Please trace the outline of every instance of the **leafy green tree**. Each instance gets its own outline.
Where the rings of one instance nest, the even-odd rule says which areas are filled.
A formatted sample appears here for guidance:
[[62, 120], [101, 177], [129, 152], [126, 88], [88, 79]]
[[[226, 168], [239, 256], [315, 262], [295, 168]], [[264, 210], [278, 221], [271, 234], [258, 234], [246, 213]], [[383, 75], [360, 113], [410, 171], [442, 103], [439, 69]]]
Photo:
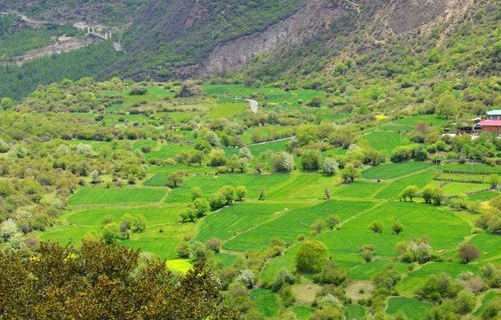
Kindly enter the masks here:
[[307, 150], [305, 151], [304, 151], [301, 157], [301, 162], [303, 170], [310, 171], [314, 171], [319, 170], [320, 166], [320, 152], [316, 150]]
[[9, 98], [5, 97], [0, 100], [0, 109], [5, 110], [9, 110], [14, 109], [15, 105], [15, 104], [11, 98]]
[[196, 198], [193, 203], [194, 208], [197, 214], [197, 217], [200, 218], [206, 215], [210, 210], [211, 209], [209, 201], [205, 200], [207, 199], [200, 198]]
[[342, 176], [344, 184], [345, 183], [352, 183], [358, 178], [361, 176], [359, 169], [357, 169], [353, 164], [350, 164], [346, 165], [342, 172]]
[[397, 235], [398, 235], [403, 232], [404, 228], [402, 224], [400, 222], [396, 221], [393, 224], [392, 229], [393, 233]]
[[439, 116], [443, 117], [447, 119], [453, 118], [457, 116], [459, 112], [458, 103], [454, 97], [451, 93], [445, 93], [440, 99], [437, 104], [435, 109], [435, 113]]
[[322, 243], [316, 240], [305, 240], [300, 246], [296, 254], [296, 267], [298, 271], [309, 273], [317, 273], [322, 270], [323, 266], [326, 264], [329, 259], [327, 247]]
[[191, 189], [192, 200], [195, 200], [199, 198], [202, 198], [203, 194], [201, 188], [197, 186], [196, 186]]
[[417, 196], [418, 190], [417, 186], [414, 185], [406, 187], [402, 192], [400, 197], [404, 199], [406, 202], [408, 197], [411, 203], [412, 201], [413, 203], [413, 199]]
[[236, 199], [239, 201], [243, 201], [247, 193], [247, 188], [244, 186], [239, 186], [235, 189], [236, 193]]
[[182, 171], [177, 171], [179, 172], [175, 172], [168, 175], [167, 180], [167, 186], [174, 189], [175, 188], [179, 187], [184, 181], [186, 177], [186, 174]]
[[369, 229], [375, 233], [379, 234], [383, 233], [384, 228], [384, 224], [383, 223], [379, 221], [376, 221], [370, 224]]
[[322, 170], [325, 175], [331, 176], [335, 174], [339, 169], [339, 163], [333, 158], [325, 158], [323, 162]]
[[293, 156], [286, 152], [279, 152], [273, 157], [272, 162], [272, 166], [274, 170], [275, 171], [281, 173], [289, 173], [293, 170], [294, 170], [295, 165]]

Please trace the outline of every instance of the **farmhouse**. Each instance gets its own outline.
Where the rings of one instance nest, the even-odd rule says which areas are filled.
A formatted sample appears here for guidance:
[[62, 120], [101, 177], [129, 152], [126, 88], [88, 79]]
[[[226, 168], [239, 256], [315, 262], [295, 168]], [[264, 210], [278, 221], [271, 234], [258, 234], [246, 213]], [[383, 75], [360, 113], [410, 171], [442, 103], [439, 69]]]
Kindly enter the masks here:
[[493, 110], [487, 112], [487, 119], [479, 122], [480, 127], [482, 132], [495, 132], [500, 133], [501, 131], [501, 110]]

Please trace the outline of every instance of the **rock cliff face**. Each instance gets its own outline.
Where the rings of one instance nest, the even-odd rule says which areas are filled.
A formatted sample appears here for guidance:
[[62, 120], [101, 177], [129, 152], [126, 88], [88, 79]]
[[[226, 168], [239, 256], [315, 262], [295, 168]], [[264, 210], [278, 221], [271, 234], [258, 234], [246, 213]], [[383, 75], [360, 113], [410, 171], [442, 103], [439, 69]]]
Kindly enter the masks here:
[[404, 35], [410, 33], [420, 32], [439, 22], [444, 22], [456, 16], [468, 8], [472, 1], [470, 0], [389, 0], [387, 4], [378, 11], [375, 18], [376, 24], [378, 26], [379, 36], [386, 36], [389, 34]]
[[345, 7], [328, 0], [315, 0], [309, 2], [306, 6], [287, 19], [278, 23], [273, 25], [263, 32], [231, 41], [218, 46], [201, 66], [197, 72], [205, 76], [243, 68], [256, 55], [267, 53], [281, 46], [293, 46], [301, 44], [304, 40], [310, 37], [329, 29], [330, 24], [348, 14], [350, 10]]

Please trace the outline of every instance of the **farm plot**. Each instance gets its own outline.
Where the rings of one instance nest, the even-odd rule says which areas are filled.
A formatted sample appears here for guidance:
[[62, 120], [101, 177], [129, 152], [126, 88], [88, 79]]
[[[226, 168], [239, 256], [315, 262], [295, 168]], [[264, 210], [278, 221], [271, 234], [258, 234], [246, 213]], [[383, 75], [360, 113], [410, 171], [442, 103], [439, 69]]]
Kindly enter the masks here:
[[[388, 263], [366, 264], [361, 256], [358, 248], [371, 243], [375, 248], [376, 260], [391, 262], [397, 255], [396, 244], [403, 241], [424, 237], [428, 238], [433, 248], [437, 250], [452, 250], [469, 234], [470, 228], [467, 223], [448, 210], [422, 204], [393, 202], [383, 204], [370, 210], [358, 210], [357, 215], [343, 225], [340, 230], [323, 233], [316, 237], [320, 241], [328, 246], [331, 256], [343, 269], [350, 271], [350, 277], [357, 279], [370, 279], [378, 272], [384, 269]], [[262, 280], [271, 281], [280, 270], [285, 267], [292, 271], [294, 270], [294, 256], [298, 246], [294, 246], [282, 256], [269, 263], [262, 275]], [[384, 229], [382, 234], [376, 234], [369, 230], [369, 225], [376, 220], [383, 223]], [[404, 227], [404, 231], [398, 236], [391, 233], [391, 226], [397, 219]], [[401, 264], [396, 264], [400, 270], [404, 270], [407, 265]]]
[[458, 263], [435, 262], [422, 265], [422, 266], [409, 274], [397, 284], [396, 289], [401, 295], [412, 296], [416, 291], [416, 290], [422, 286], [430, 276], [444, 273], [454, 278], [458, 278], [461, 273], [466, 272], [473, 272], [474, 274], [478, 274], [478, 266], [472, 265], [466, 265]]
[[383, 183], [374, 183], [362, 181], [358, 181], [350, 184], [343, 185], [335, 189], [332, 196], [337, 197], [356, 198], [369, 199], [374, 198], [374, 195], [378, 193], [378, 192], [387, 185]]
[[183, 152], [186, 152], [194, 150], [192, 147], [184, 145], [178, 144], [166, 144], [168, 145], [164, 145], [157, 151], [152, 151], [146, 154], [145, 156], [147, 160], [155, 159], [166, 160], [164, 159], [175, 158], [179, 153]]
[[250, 294], [251, 299], [255, 302], [258, 307], [258, 309], [264, 316], [268, 317], [272, 317], [277, 315], [279, 311], [279, 305], [277, 296], [269, 290], [263, 289], [258, 288], [251, 291]]
[[275, 215], [289, 206], [288, 204], [262, 203], [245, 203], [225, 208], [219, 212], [214, 213], [204, 218], [201, 224], [196, 240], [204, 243], [211, 238], [218, 238], [225, 241], [260, 224], [269, 220]]
[[371, 180], [380, 179], [382, 180], [387, 179], [392, 179], [412, 174], [421, 171], [428, 169], [433, 165], [425, 162], [404, 162], [402, 163], [390, 164], [386, 164], [376, 167], [370, 168], [362, 172], [362, 177], [365, 179], [373, 179]]
[[240, 186], [245, 186], [248, 191], [246, 198], [249, 199], [257, 199], [261, 191], [265, 189], [266, 193], [270, 188], [278, 184], [285, 182], [292, 177], [288, 175], [276, 174], [261, 175], [255, 174], [227, 174], [223, 175], [203, 176], [193, 176], [188, 178], [180, 187], [173, 189], [166, 199], [167, 202], [191, 202], [191, 189], [194, 187], [200, 187], [205, 197], [207, 198], [221, 187], [228, 185], [235, 187]]
[[391, 297], [388, 301], [388, 305], [386, 311], [387, 314], [393, 316], [400, 315], [404, 315], [407, 319], [416, 320], [425, 319], [426, 314], [431, 310], [432, 304], [411, 298], [401, 297]]
[[486, 233], [482, 233], [473, 237], [469, 242], [479, 248], [480, 254], [479, 262], [500, 263], [501, 261], [501, 253], [498, 248], [501, 248], [501, 237], [497, 235], [494, 235]]
[[259, 226], [247, 232], [241, 234], [225, 244], [224, 248], [229, 250], [240, 251], [246, 251], [252, 249], [264, 249], [269, 246], [271, 240], [275, 238], [283, 240], [290, 244], [294, 242], [299, 235], [311, 232], [311, 225], [320, 219], [324, 219], [331, 216], [338, 216], [341, 222], [369, 208], [374, 205], [371, 203], [329, 200], [317, 205], [310, 207], [296, 209], [288, 208], [288, 211], [284, 211], [282, 215], [274, 220]]
[[413, 185], [421, 189], [433, 181], [434, 173], [427, 171], [425, 172], [419, 173], [408, 177], [393, 181], [381, 190], [376, 194], [375, 198], [380, 199], [399, 199], [402, 191], [408, 186]]
[[56, 241], [63, 245], [72, 244], [78, 246], [84, 238], [102, 234], [102, 222], [105, 217], [110, 217], [114, 223], [119, 223], [122, 216], [126, 214], [135, 215], [143, 215], [146, 220], [146, 230], [142, 233], [131, 233], [130, 239], [117, 242], [129, 247], [141, 249], [146, 252], [150, 252], [163, 258], [170, 259], [176, 258], [176, 246], [182, 241], [184, 234], [196, 232], [196, 225], [190, 224], [178, 224], [178, 213], [183, 207], [179, 205], [169, 206], [153, 207], [149, 206], [129, 208], [129, 207], [114, 207], [99, 208], [69, 213], [66, 217], [66, 224], [61, 226], [47, 231], [41, 234], [42, 239]]
[[438, 168], [444, 172], [475, 174], [501, 174], [501, 167], [495, 167], [479, 164], [470, 164], [466, 163], [464, 164], [448, 164], [440, 165]]
[[455, 196], [465, 194], [473, 193], [482, 191], [486, 191], [490, 189], [490, 186], [487, 184], [465, 183], [453, 182], [444, 185], [442, 188], [446, 196]]
[[162, 189], [148, 188], [139, 188], [141, 187], [134, 188], [130, 187], [124, 188], [109, 188], [111, 189], [100, 188], [86, 187], [81, 189], [69, 199], [69, 204], [74, 206], [79, 205], [90, 205], [113, 204], [147, 203], [159, 202], [165, 196], [166, 191]]
[[365, 138], [371, 147], [384, 153], [389, 156], [393, 150], [397, 147], [403, 145], [408, 144], [410, 140], [408, 136], [403, 134], [392, 132], [373, 132], [363, 137]]

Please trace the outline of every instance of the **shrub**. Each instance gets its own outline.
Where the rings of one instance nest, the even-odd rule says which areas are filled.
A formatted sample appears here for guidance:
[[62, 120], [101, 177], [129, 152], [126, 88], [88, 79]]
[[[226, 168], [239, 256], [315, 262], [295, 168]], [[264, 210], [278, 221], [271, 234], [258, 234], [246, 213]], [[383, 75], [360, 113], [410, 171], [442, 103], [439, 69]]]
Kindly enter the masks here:
[[384, 228], [384, 224], [382, 222], [376, 221], [369, 226], [369, 229], [373, 231], [375, 233], [379, 233], [379, 234], [383, 233]]
[[217, 238], [213, 238], [209, 240], [208, 240], [206, 244], [206, 248], [216, 253], [219, 253], [222, 243], [223, 242], [219, 239]]
[[311, 171], [315, 171], [319, 170], [320, 166], [320, 152], [316, 150], [307, 150], [305, 151], [304, 151], [301, 157], [301, 163], [303, 170]]
[[239, 201], [243, 201], [247, 193], [247, 188], [244, 186], [239, 186], [236, 188], [236, 192], [237, 200]]
[[272, 162], [272, 166], [274, 170], [275, 171], [281, 173], [289, 173], [294, 170], [295, 165], [293, 156], [286, 152], [279, 152], [273, 157]]
[[409, 198], [410, 202], [413, 202], [413, 198], [414, 198], [417, 196], [418, 190], [417, 186], [412, 185], [414, 186], [409, 186], [404, 189], [401, 194], [401, 198], [405, 201], [407, 201], [407, 198]]
[[419, 298], [433, 302], [442, 302], [444, 299], [455, 298], [462, 287], [456, 282], [452, 280], [449, 276], [445, 274], [439, 275], [432, 275], [420, 289], [418, 289], [416, 293]]
[[313, 273], [317, 273], [321, 271], [326, 262], [329, 260], [327, 247], [322, 243], [316, 240], [308, 240], [303, 242], [297, 252], [295, 260], [297, 270], [301, 272]]
[[330, 176], [335, 175], [339, 168], [339, 164], [335, 159], [331, 158], [325, 158], [323, 163], [322, 170], [324, 174]]
[[462, 263], [467, 264], [472, 261], [480, 257], [480, 253], [477, 247], [471, 244], [466, 244], [462, 246], [461, 246], [458, 254], [460, 259]]
[[342, 284], [347, 278], [346, 273], [340, 269], [336, 263], [332, 261], [328, 261], [321, 269], [321, 271], [317, 274], [313, 278], [316, 283], [325, 284], [329, 284], [338, 286]]

